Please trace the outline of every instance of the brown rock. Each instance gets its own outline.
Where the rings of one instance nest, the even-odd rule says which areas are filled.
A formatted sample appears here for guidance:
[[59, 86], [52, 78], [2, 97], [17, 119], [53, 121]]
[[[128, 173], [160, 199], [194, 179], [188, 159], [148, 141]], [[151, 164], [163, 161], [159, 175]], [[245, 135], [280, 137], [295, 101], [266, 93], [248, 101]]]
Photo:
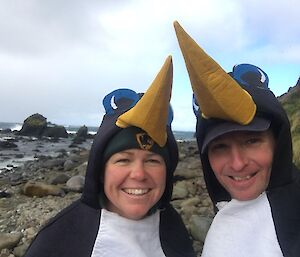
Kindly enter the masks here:
[[40, 182], [32, 181], [28, 181], [24, 186], [23, 191], [24, 195], [34, 197], [32, 196], [43, 197], [48, 195], [59, 196], [64, 196], [65, 194], [63, 190], [59, 187], [55, 185], [50, 185]]

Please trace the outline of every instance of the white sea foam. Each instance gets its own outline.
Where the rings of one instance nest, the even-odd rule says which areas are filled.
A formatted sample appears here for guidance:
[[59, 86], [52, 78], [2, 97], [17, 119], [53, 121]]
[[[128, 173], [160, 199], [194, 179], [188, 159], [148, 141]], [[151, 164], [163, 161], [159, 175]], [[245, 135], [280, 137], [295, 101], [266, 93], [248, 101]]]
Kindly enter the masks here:
[[11, 129], [12, 131], [17, 130], [17, 131], [21, 130], [22, 126], [22, 124], [20, 123], [14, 123], [10, 122], [12, 123], [6, 122], [0, 122], [0, 130]]
[[15, 126], [12, 126], [11, 129], [13, 131], [20, 131], [22, 127], [22, 125], [20, 124], [15, 124]]

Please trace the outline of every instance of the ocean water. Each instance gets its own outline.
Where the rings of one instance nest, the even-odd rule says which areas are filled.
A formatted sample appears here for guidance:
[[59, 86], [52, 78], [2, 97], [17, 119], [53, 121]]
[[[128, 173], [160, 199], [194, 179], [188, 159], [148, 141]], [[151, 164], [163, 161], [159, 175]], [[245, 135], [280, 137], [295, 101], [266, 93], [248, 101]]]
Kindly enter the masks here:
[[16, 131], [14, 130], [19, 131], [22, 127], [22, 123], [18, 123], [4, 122], [0, 122], [0, 131], [3, 130], [7, 129], [11, 129], [12, 131]]
[[[41, 141], [34, 138], [29, 139], [25, 137], [21, 140], [14, 141], [15, 136], [12, 134], [0, 133], [0, 141], [13, 141], [17, 146], [17, 148], [5, 149], [0, 149], [0, 175], [4, 172], [9, 171], [21, 165], [26, 161], [35, 160], [39, 155], [43, 155], [55, 157], [59, 154], [59, 150], [64, 149], [69, 150], [69, 146], [72, 140], [72, 137], [66, 138], [62, 138], [57, 142], [46, 141], [47, 139]], [[191, 141], [195, 140], [193, 132], [179, 131], [174, 131], [175, 138], [178, 142], [183, 141]], [[19, 131], [22, 127], [22, 123], [16, 123], [0, 122], [0, 132], [3, 130], [9, 129], [12, 131]], [[69, 134], [75, 134], [81, 126], [64, 126]], [[88, 149], [90, 148], [93, 140], [89, 139], [80, 146]], [[96, 134], [99, 127], [88, 127], [88, 134]]]
[[[195, 140], [194, 136], [194, 132], [190, 131], [176, 131], [175, 129], [174, 134], [174, 135], [177, 141], [190, 141]], [[13, 131], [17, 131], [21, 130], [22, 126], [22, 123], [2, 122], [0, 122], [0, 130], [10, 129]], [[80, 127], [81, 126], [71, 125], [64, 125], [64, 126], [69, 134], [75, 134], [78, 130]], [[93, 135], [97, 133], [98, 127], [94, 126], [88, 126], [88, 133]]]

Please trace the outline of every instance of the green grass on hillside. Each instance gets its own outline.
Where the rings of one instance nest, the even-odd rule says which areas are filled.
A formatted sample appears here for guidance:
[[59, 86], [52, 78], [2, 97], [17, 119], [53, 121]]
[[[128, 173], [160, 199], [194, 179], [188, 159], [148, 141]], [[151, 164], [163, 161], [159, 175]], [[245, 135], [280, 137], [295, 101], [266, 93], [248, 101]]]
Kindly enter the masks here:
[[291, 126], [291, 130], [293, 145], [293, 158], [295, 163], [298, 168], [300, 168], [300, 96], [299, 92], [294, 93], [296, 94], [291, 94], [286, 101], [282, 102], [283, 107], [286, 111], [288, 115], [290, 122]]

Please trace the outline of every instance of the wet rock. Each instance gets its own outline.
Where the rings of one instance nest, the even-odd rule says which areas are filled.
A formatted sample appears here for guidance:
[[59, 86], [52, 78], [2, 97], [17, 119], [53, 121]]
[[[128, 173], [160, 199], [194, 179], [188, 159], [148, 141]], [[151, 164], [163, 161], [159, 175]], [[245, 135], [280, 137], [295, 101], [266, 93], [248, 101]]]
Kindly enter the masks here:
[[87, 138], [88, 134], [88, 130], [87, 126], [83, 125], [84, 126], [81, 126], [78, 130], [76, 134], [77, 137], [80, 137]]
[[0, 252], [3, 249], [11, 249], [15, 247], [18, 244], [22, 237], [22, 233], [18, 232], [14, 233], [0, 233]]
[[200, 160], [194, 157], [191, 157], [187, 158], [183, 161], [179, 162], [174, 174], [174, 175], [183, 178], [181, 179], [185, 179], [196, 178], [200, 176], [200, 172], [202, 169], [201, 163]]
[[0, 191], [0, 198], [7, 198], [11, 197], [11, 193], [4, 191]]
[[63, 138], [67, 138], [68, 136], [68, 134], [64, 126], [54, 125], [49, 126], [49, 123], [48, 125], [45, 129], [42, 134], [42, 136], [47, 137], [56, 138], [54, 139]]
[[86, 141], [86, 140], [88, 136], [88, 128], [84, 125], [85, 126], [81, 126], [78, 130], [76, 134], [76, 135], [73, 140], [73, 144], [80, 144]]
[[16, 257], [12, 254], [11, 254], [9, 249], [2, 249], [0, 253], [0, 257]]
[[182, 199], [187, 197], [188, 195], [188, 190], [186, 184], [186, 182], [184, 181], [180, 181], [176, 183], [175, 184], [173, 190], [172, 199]]
[[77, 153], [71, 153], [68, 158], [70, 160], [74, 162], [74, 163], [78, 163], [83, 161], [81, 160], [86, 160], [86, 156], [81, 156], [81, 154]]
[[20, 159], [20, 158], [24, 158], [24, 154], [22, 153], [17, 153], [19, 154], [15, 154], [15, 158]]
[[23, 175], [19, 173], [11, 173], [13, 174], [9, 174], [9, 179], [11, 184], [16, 185], [23, 182]]
[[55, 158], [53, 159], [46, 159], [46, 160], [41, 162], [41, 167], [44, 168], [51, 169], [55, 167], [63, 167], [64, 163], [65, 163], [65, 159], [61, 158]]
[[56, 185], [59, 184], [65, 184], [70, 178], [71, 177], [66, 174], [60, 174], [54, 178], [50, 180], [50, 184]]
[[74, 168], [78, 165], [77, 163], [69, 159], [65, 161], [63, 166], [65, 171], [68, 171]]
[[190, 221], [190, 229], [192, 237], [197, 240], [203, 243], [205, 239], [207, 233], [212, 221], [212, 218], [194, 215], [192, 215]]
[[189, 198], [181, 202], [180, 206], [184, 208], [194, 207], [195, 206], [199, 205], [201, 201], [199, 197], [195, 196], [196, 197]]
[[2, 134], [9, 134], [13, 131], [9, 128], [5, 129], [1, 129], [0, 132]]
[[9, 149], [16, 148], [18, 147], [15, 143], [8, 141], [4, 140], [2, 141], [1, 139], [0, 144], [0, 150]]
[[24, 256], [26, 251], [29, 246], [29, 243], [24, 243], [26, 244], [22, 244], [14, 248], [13, 253], [15, 257], [20, 257]]
[[24, 120], [22, 127], [19, 133], [21, 135], [31, 136], [40, 137], [47, 126], [47, 119], [43, 116], [40, 114], [37, 113], [30, 116]]
[[77, 175], [72, 177], [67, 181], [66, 185], [68, 189], [68, 190], [76, 192], [82, 192], [85, 180], [85, 177], [80, 175]]
[[75, 172], [79, 175], [85, 176], [87, 167], [87, 162], [85, 162], [81, 164], [74, 169]]
[[40, 138], [43, 137], [48, 137], [53, 138], [56, 140], [59, 138], [67, 138], [68, 134], [64, 126], [57, 125], [50, 122], [47, 122], [47, 118], [40, 114], [37, 113], [30, 116], [24, 120], [22, 127], [18, 134], [20, 135], [27, 136], [31, 136]]

